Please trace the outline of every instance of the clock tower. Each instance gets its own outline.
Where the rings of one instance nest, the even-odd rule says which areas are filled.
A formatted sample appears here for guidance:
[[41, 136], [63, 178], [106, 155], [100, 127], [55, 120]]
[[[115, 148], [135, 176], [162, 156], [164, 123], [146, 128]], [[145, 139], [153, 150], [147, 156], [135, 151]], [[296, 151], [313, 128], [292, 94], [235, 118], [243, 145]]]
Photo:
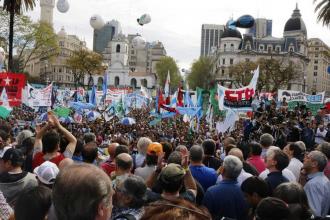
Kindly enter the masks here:
[[55, 6], [55, 0], [40, 0], [41, 13], [40, 17], [40, 21], [43, 22], [50, 24], [52, 27], [53, 23], [53, 10]]

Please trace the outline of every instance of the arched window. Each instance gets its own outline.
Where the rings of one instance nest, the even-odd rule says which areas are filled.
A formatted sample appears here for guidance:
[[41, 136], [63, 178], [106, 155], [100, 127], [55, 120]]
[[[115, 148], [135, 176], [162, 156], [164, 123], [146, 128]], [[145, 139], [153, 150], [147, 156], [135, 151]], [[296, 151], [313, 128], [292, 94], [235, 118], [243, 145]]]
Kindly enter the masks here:
[[115, 86], [119, 86], [120, 82], [120, 79], [117, 75], [115, 78]]
[[233, 51], [234, 51], [234, 44], [231, 44], [230, 46], [230, 50]]
[[117, 44], [116, 49], [116, 53], [120, 53], [120, 44]]
[[141, 81], [141, 85], [145, 87], [148, 87], [148, 83], [146, 79], [142, 79]]
[[131, 83], [130, 83], [132, 88], [136, 88], [137, 86], [137, 81], [134, 77], [132, 80], [131, 78]]

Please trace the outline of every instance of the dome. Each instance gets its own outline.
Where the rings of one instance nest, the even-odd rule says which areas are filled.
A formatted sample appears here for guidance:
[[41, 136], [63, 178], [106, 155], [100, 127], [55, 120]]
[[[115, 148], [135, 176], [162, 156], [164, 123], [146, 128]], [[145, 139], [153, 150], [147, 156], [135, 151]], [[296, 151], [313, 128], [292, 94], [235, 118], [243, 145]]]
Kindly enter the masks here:
[[58, 36], [64, 38], [68, 35], [67, 34], [63, 26], [59, 32], [58, 31]]
[[228, 37], [236, 38], [240, 38], [241, 40], [242, 36], [241, 34], [237, 29], [225, 28], [224, 32], [222, 33], [221, 38], [230, 38]]
[[286, 23], [284, 28], [284, 32], [291, 31], [301, 31], [305, 34], [307, 34], [307, 32], [305, 24], [301, 17], [300, 10], [299, 11], [298, 6], [296, 6], [296, 8], [293, 12], [292, 16], [291, 17]]

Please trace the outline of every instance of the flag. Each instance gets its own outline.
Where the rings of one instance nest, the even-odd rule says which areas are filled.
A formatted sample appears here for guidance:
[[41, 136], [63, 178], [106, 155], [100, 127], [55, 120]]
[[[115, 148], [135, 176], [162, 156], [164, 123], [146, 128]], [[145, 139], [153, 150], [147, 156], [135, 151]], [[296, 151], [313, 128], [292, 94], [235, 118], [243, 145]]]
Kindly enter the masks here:
[[102, 88], [103, 94], [103, 99], [104, 101], [107, 93], [107, 85], [108, 87], [107, 82], [107, 77], [108, 79], [107, 74], [107, 72], [104, 73]]
[[182, 91], [183, 87], [181, 84], [181, 82], [178, 89], [177, 98], [177, 106], [179, 106], [183, 107], [183, 89]]
[[188, 89], [187, 89], [185, 93], [185, 101], [184, 102], [186, 103], [184, 103], [186, 107], [193, 107], [194, 105], [194, 104], [190, 96], [190, 93]]
[[96, 105], [96, 90], [95, 86], [93, 86], [91, 92], [89, 99], [89, 103], [95, 105]]
[[0, 107], [0, 117], [4, 119], [5, 119], [9, 116], [12, 109], [10, 108], [7, 94], [5, 87], [4, 86], [1, 94], [0, 99], [2, 101], [2, 105]]
[[169, 98], [170, 92], [170, 73], [169, 70], [167, 76], [164, 89], [166, 99], [168, 96]]
[[68, 117], [71, 111], [70, 108], [60, 107], [58, 109], [57, 107], [54, 111], [55, 114], [59, 117]]

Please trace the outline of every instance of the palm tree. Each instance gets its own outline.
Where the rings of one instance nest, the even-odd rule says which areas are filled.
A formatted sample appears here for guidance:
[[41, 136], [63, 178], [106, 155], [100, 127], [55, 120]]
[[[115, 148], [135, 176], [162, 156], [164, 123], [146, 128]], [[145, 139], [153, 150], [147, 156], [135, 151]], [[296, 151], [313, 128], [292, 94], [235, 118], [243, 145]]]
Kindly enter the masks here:
[[11, 70], [12, 70], [13, 64], [13, 39], [14, 33], [13, 29], [14, 25], [14, 18], [15, 14], [20, 14], [23, 9], [28, 10], [32, 10], [35, 6], [35, 0], [4, 0], [3, 5], [3, 10], [7, 11], [10, 15], [9, 30], [9, 50], [8, 69]]
[[315, 8], [315, 12], [319, 11], [318, 12], [317, 20], [322, 22], [324, 26], [330, 26], [330, 0], [314, 0], [314, 3], [318, 2]]

